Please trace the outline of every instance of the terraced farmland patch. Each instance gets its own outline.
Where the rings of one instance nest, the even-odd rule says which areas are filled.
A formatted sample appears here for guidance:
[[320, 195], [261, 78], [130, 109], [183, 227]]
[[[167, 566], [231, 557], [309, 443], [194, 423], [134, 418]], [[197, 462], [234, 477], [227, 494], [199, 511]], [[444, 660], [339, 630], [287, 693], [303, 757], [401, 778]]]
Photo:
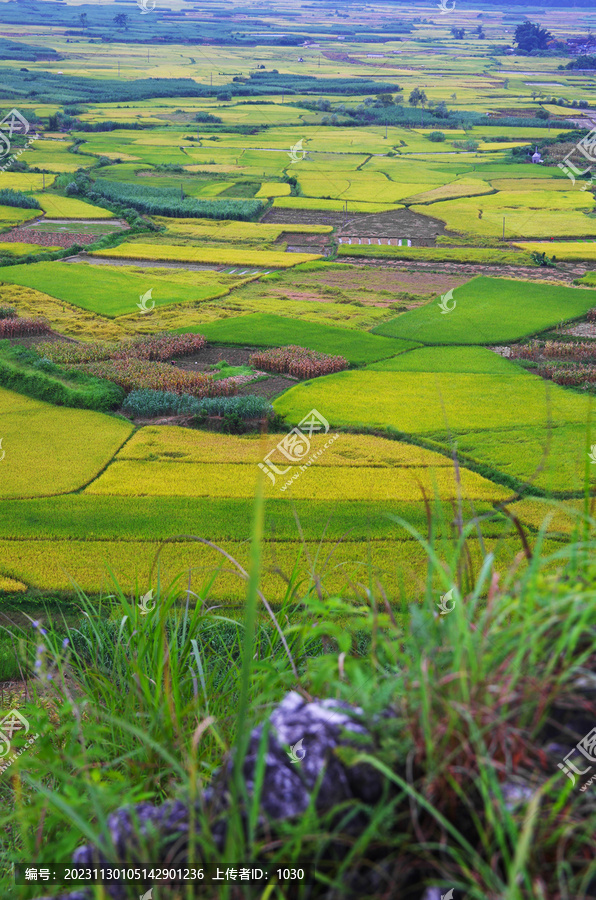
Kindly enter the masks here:
[[562, 321], [580, 317], [595, 304], [596, 294], [575, 288], [478, 276], [453, 291], [453, 295], [443, 301], [440, 297], [426, 306], [406, 313], [375, 328], [375, 333], [404, 339], [436, 344], [495, 344], [516, 340], [552, 327]]
[[146, 307], [151, 308], [152, 301], [158, 307], [179, 303], [194, 302], [225, 296], [231, 286], [237, 283], [237, 278], [216, 272], [188, 273], [172, 270], [147, 269], [139, 270], [132, 267], [95, 267], [88, 263], [41, 262], [26, 266], [11, 266], [0, 271], [0, 283], [16, 284], [32, 288], [79, 307], [106, 316], [128, 315], [140, 312], [139, 300], [151, 290], [151, 297], [146, 300]]

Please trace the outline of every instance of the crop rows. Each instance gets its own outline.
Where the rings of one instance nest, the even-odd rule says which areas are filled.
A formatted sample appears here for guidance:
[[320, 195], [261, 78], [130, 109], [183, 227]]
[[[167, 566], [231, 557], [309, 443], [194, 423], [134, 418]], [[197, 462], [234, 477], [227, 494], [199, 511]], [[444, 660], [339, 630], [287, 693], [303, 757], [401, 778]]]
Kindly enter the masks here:
[[291, 345], [284, 348], [276, 348], [266, 351], [259, 351], [250, 356], [250, 365], [261, 370], [281, 374], [288, 374], [301, 379], [311, 378], [338, 372], [348, 368], [349, 364], [343, 356], [332, 356], [300, 347]]
[[116, 352], [111, 354], [112, 358], [117, 359], [130, 357], [154, 361], [164, 361], [172, 358], [191, 355], [202, 349], [206, 343], [205, 337], [199, 334], [173, 334], [162, 333], [157, 335], [146, 336], [124, 342], [118, 346]]
[[543, 344], [537, 341], [532, 341], [525, 347], [513, 348], [512, 357], [536, 361], [542, 358], [548, 359], [583, 360], [596, 358], [596, 344], [592, 342], [564, 342], [548, 341]]
[[0, 338], [9, 338], [29, 336], [49, 332], [50, 328], [46, 321], [40, 318], [30, 319], [12, 317], [0, 319]]
[[87, 363], [77, 367], [79, 371], [112, 381], [120, 386], [127, 392], [140, 389], [146, 389], [179, 393], [188, 393], [198, 397], [231, 395], [237, 393], [237, 386], [228, 379], [216, 381], [209, 375], [186, 371], [161, 362], [135, 359], [114, 359]]
[[541, 377], [549, 379], [560, 385], [571, 386], [579, 386], [584, 384], [596, 382], [596, 366], [571, 366], [566, 368], [562, 368], [553, 366], [546, 366], [538, 369], [538, 373]]
[[82, 344], [56, 342], [40, 343], [37, 348], [39, 353], [53, 362], [73, 365], [109, 359], [123, 359], [130, 358], [154, 361], [164, 361], [176, 356], [186, 356], [197, 352], [205, 346], [206, 341], [203, 335], [195, 334], [166, 334], [162, 333], [133, 339], [119, 344], [106, 342], [93, 342]]

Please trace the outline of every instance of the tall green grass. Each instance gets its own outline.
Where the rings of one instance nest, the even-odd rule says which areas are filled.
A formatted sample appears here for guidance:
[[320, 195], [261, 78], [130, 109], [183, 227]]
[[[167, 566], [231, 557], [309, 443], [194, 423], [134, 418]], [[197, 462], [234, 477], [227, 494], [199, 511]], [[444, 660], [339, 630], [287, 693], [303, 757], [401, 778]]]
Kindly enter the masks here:
[[[132, 599], [117, 588], [97, 607], [79, 592], [82, 625], [74, 628], [58, 615], [14, 633], [24, 664], [35, 675], [20, 706], [40, 738], [0, 781], [5, 839], [0, 858], [2, 896], [27, 900], [40, 894], [40, 886], [13, 888], [10, 873], [11, 861], [66, 862], [79, 843], [100, 844], [107, 859], [117, 859], [106, 823], [110, 811], [127, 804], [179, 796], [191, 806], [191, 852], [196, 859], [233, 864], [250, 860], [288, 864], [309, 860], [335, 860], [308, 894], [272, 886], [264, 894], [239, 888], [228, 896], [307, 897], [363, 896], [346, 887], [355, 872], [377, 871], [386, 885], [369, 896], [420, 898], [426, 885], [447, 885], [463, 891], [470, 900], [592, 897], [596, 874], [593, 847], [596, 807], [589, 794], [579, 793], [557, 767], [558, 756], [545, 753], [545, 730], [555, 726], [563, 708], [587, 715], [585, 690], [596, 654], [593, 619], [596, 591], [592, 521], [585, 519], [573, 540], [546, 554], [542, 533], [520, 540], [520, 556], [509, 571], [496, 571], [493, 555], [485, 554], [480, 568], [471, 569], [468, 542], [483, 539], [480, 519], [464, 523], [456, 507], [454, 529], [448, 530], [440, 508], [430, 509], [424, 535], [403, 520], [398, 524], [423, 546], [428, 560], [426, 592], [417, 605], [390, 607], [374, 571], [364, 565], [362, 580], [340, 596], [327, 593], [320, 559], [313, 557], [311, 579], [300, 584], [290, 572], [285, 600], [275, 618], [259, 588], [263, 513], [259, 500], [254, 517], [250, 572], [221, 550], [222, 569], [232, 568], [248, 585], [244, 622], [232, 622], [208, 600], [216, 573], [192, 591], [189, 572], [167, 585], [160, 580], [159, 552], [154, 560], [153, 595], [146, 615], [137, 603], [149, 586], [141, 584]], [[371, 804], [356, 801], [328, 811], [310, 808], [295, 820], [265, 825], [258, 817], [258, 799], [266, 773], [263, 744], [252, 797], [246, 794], [241, 765], [249, 733], [292, 688], [307, 697], [334, 697], [359, 706], [373, 740], [369, 748], [342, 753], [344, 765], [370, 765], [384, 776], [387, 790]], [[216, 813], [199, 799], [220, 766], [232, 767], [224, 849], [215, 846]], [[157, 838], [143, 837], [140, 852], [157, 864]], [[438, 616], [439, 596], [452, 590], [453, 611]], [[197, 894], [182, 888], [158, 896], [184, 900]], [[515, 784], [523, 800], [510, 803], [504, 784]], [[572, 745], [583, 736], [570, 729], [565, 737]]]

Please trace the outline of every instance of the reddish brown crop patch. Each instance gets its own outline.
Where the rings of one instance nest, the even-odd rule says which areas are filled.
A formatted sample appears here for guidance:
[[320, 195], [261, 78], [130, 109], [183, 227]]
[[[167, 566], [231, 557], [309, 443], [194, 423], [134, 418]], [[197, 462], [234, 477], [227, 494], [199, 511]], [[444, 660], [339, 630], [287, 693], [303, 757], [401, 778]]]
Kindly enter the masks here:
[[26, 243], [48, 247], [55, 247], [68, 248], [75, 244], [84, 245], [90, 244], [98, 240], [101, 235], [85, 233], [59, 232], [50, 232], [46, 230], [37, 230], [29, 228], [16, 228], [9, 232], [2, 234], [0, 238], [2, 242]]

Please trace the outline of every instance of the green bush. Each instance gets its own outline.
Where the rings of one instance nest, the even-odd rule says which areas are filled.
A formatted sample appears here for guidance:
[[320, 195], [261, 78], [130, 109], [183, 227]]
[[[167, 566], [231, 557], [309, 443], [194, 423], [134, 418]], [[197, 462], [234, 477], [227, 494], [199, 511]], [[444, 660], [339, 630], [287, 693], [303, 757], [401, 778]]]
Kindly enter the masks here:
[[34, 198], [22, 192], [9, 189], [0, 189], [0, 205], [28, 209], [41, 209], [39, 202]]
[[272, 407], [266, 399], [256, 395], [204, 398], [200, 400], [190, 395], [143, 389], [131, 391], [124, 402], [123, 411], [129, 415], [145, 418], [163, 415], [182, 415], [189, 414], [197, 416], [236, 416], [243, 420], [273, 416]]

